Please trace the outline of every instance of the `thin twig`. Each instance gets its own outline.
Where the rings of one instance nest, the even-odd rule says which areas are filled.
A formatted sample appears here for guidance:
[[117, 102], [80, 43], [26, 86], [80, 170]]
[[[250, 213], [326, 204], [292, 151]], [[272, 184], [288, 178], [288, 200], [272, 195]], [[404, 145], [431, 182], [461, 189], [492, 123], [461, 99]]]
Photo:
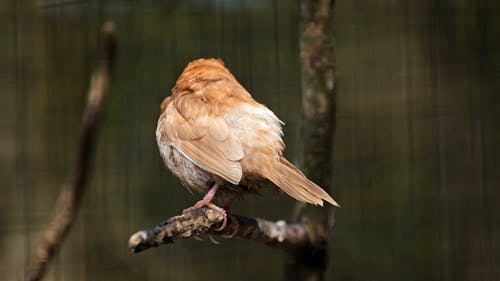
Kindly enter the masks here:
[[113, 22], [108, 22], [103, 25], [103, 37], [104, 43], [99, 64], [92, 75], [89, 88], [87, 104], [84, 112], [75, 167], [72, 175], [68, 183], [63, 186], [58, 197], [54, 210], [54, 216], [48, 225], [38, 246], [35, 259], [28, 271], [28, 280], [41, 280], [44, 276], [51, 261], [64, 240], [72, 225], [81, 202], [88, 178], [90, 161], [94, 152], [98, 129], [101, 119], [103, 108], [105, 95], [110, 83], [110, 77], [116, 49], [115, 28]]
[[306, 223], [288, 224], [284, 221], [280, 221], [274, 222], [258, 218], [250, 218], [237, 215], [227, 214], [227, 226], [219, 232], [218, 228], [222, 225], [224, 218], [220, 213], [209, 208], [204, 207], [182, 215], [172, 217], [160, 223], [152, 229], [139, 231], [130, 236], [129, 243], [129, 247], [135, 254], [149, 248], [171, 243], [178, 239], [194, 238], [198, 235], [202, 234], [219, 235], [226, 237], [235, 237], [254, 241], [275, 248], [290, 252], [298, 251], [307, 248], [316, 238], [311, 234], [317, 231], [311, 231], [309, 224]]

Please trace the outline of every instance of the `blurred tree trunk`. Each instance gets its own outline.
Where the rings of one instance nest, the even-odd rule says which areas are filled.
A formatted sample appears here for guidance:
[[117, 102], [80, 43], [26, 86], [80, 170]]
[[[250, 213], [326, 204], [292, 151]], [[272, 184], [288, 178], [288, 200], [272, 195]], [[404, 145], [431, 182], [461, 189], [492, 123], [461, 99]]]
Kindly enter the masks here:
[[[334, 0], [300, 0], [300, 48], [302, 87], [302, 117], [297, 141], [299, 164], [307, 176], [331, 194], [333, 187], [332, 181], [333, 175], [333, 139], [335, 127], [335, 111], [336, 89], [334, 63], [333, 26], [333, 16]], [[322, 208], [304, 204], [299, 204], [296, 219], [306, 225], [312, 242], [308, 247], [287, 256], [285, 275], [285, 280], [324, 280], [328, 258], [328, 239], [330, 230], [333, 224], [333, 216], [330, 205]]]

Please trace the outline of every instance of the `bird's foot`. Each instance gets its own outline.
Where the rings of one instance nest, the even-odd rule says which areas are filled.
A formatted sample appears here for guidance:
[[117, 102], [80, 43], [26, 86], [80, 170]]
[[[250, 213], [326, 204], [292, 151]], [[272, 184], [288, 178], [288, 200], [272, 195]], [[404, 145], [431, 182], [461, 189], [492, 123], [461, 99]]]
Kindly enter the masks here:
[[222, 225], [215, 231], [220, 231], [225, 228], [227, 221], [227, 215], [226, 210], [212, 203], [211, 202], [215, 195], [220, 184], [219, 183], [215, 183], [209, 190], [202, 200], [198, 201], [195, 205], [189, 208], [183, 210], [182, 215], [186, 214], [186, 213], [194, 211], [203, 207], [207, 207], [216, 211], [222, 214], [224, 219]]
[[193, 206], [183, 210], [182, 214], [184, 215], [185, 214], [196, 210], [205, 207], [209, 208], [218, 212], [222, 214], [224, 218], [223, 222], [221, 226], [222, 227], [217, 228], [216, 231], [220, 231], [226, 227], [227, 221], [227, 211], [222, 208], [214, 204], [209, 201], [207, 203], [207, 201], [203, 199], [199, 201]]

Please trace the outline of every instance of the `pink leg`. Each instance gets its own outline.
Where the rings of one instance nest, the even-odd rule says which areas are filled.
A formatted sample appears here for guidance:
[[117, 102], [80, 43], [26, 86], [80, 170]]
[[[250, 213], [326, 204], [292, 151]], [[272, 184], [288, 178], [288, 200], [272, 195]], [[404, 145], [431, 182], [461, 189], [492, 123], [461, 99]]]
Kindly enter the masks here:
[[215, 195], [220, 185], [219, 183], [215, 183], [210, 189], [207, 193], [202, 200], [198, 201], [195, 205], [189, 208], [183, 210], [182, 214], [186, 214], [186, 213], [194, 211], [203, 207], [207, 207], [217, 211], [223, 214], [224, 218], [224, 220], [222, 226], [217, 230], [222, 230], [226, 225], [227, 220], [227, 216], [226, 211], [222, 208], [212, 203], [211, 202]]

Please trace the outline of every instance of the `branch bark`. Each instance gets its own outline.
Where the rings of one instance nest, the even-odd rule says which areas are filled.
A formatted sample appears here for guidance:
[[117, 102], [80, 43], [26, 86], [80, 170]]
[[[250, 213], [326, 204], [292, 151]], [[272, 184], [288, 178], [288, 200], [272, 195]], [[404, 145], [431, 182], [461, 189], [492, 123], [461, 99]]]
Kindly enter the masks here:
[[[313, 181], [332, 194], [333, 188], [333, 139], [336, 122], [336, 87], [334, 62], [333, 23], [334, 0], [300, 0], [300, 52], [302, 79], [302, 117], [299, 130], [300, 138], [297, 138], [297, 154], [300, 169]], [[330, 207], [320, 208], [299, 203], [299, 211], [296, 220], [301, 221], [307, 220], [317, 231], [310, 247], [305, 248], [301, 251], [287, 256], [285, 268], [285, 280], [324, 280], [328, 261], [328, 242], [330, 230], [333, 226], [333, 214]]]
[[52, 219], [45, 230], [42, 239], [38, 245], [35, 258], [27, 272], [29, 281], [41, 280], [44, 276], [51, 261], [67, 235], [74, 221], [84, 193], [89, 172], [89, 167], [95, 148], [95, 144], [104, 106], [104, 98], [110, 83], [110, 78], [115, 55], [116, 44], [114, 23], [108, 22], [103, 25], [103, 43], [99, 64], [92, 74], [88, 96], [87, 104], [84, 112], [75, 166], [70, 180], [62, 187], [54, 208], [54, 214]]
[[185, 214], [169, 218], [151, 229], [138, 231], [132, 235], [129, 240], [129, 248], [135, 253], [140, 252], [153, 247], [157, 247], [161, 245], [172, 243], [176, 240], [190, 238], [202, 234], [216, 235], [226, 237], [234, 237], [254, 241], [268, 246], [274, 248], [293, 253], [300, 251], [305, 248], [309, 248], [314, 238], [310, 236], [318, 232], [311, 229], [309, 224], [305, 223], [300, 223], [288, 224], [284, 221], [280, 221], [274, 222], [258, 218], [252, 218], [231, 214], [227, 214], [227, 224], [224, 229], [218, 230], [222, 224], [224, 219], [222, 214], [209, 208], [204, 207]]

